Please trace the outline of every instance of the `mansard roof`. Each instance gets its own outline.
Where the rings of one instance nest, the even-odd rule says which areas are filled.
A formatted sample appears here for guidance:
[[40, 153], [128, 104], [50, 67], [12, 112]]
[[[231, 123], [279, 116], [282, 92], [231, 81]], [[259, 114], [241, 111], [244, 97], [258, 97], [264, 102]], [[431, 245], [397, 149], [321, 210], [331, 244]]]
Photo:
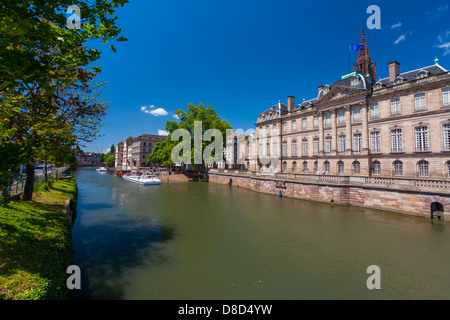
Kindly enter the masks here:
[[397, 78], [403, 79], [405, 81], [409, 81], [416, 80], [418, 75], [421, 73], [425, 73], [428, 75], [434, 75], [439, 74], [445, 72], [447, 72], [447, 70], [438, 64], [436, 64], [426, 67], [425, 67], [418, 69], [401, 73], [393, 81], [389, 80], [389, 77], [381, 79], [377, 81], [377, 85], [379, 83], [383, 85], [384, 86], [392, 86]]

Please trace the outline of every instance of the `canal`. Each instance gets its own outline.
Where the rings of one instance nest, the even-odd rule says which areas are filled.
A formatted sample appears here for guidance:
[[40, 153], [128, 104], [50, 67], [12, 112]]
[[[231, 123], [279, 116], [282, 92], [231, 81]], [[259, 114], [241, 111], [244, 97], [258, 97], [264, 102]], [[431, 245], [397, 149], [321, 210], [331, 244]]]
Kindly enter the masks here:
[[[75, 254], [73, 263], [81, 267], [82, 287], [73, 294], [76, 299], [287, 299], [450, 299], [450, 224], [375, 210], [334, 204], [325, 204], [273, 196], [244, 189], [205, 183], [173, 183], [156, 186], [143, 186], [123, 180], [111, 174], [97, 172], [93, 169], [79, 169], [77, 181], [79, 190], [78, 213], [72, 232]], [[365, 284], [369, 276], [366, 272], [369, 265], [378, 265], [381, 271], [381, 290], [369, 290]]]

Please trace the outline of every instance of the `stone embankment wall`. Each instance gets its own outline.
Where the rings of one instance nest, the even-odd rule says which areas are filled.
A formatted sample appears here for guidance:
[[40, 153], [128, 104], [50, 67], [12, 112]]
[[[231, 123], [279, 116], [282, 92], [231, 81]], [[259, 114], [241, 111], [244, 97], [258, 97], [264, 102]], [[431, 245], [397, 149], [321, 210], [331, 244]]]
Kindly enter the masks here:
[[[282, 196], [329, 203], [331, 202], [385, 210], [395, 212], [427, 218], [439, 217], [450, 222], [450, 195], [441, 193], [423, 192], [407, 190], [396, 190], [380, 187], [357, 186], [319, 183], [313, 183], [286, 181], [264, 177], [249, 177], [214, 173], [209, 175], [209, 182], [241, 187], [270, 194], [279, 195], [281, 190]], [[436, 206], [442, 205], [442, 210], [436, 211]]]

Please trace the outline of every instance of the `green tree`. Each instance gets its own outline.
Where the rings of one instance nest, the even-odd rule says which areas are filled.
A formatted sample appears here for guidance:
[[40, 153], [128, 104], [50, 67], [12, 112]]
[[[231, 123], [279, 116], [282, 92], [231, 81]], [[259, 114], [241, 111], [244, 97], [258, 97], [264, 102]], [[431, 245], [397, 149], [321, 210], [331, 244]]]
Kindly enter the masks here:
[[[49, 135], [58, 135], [38, 129], [51, 118], [66, 124], [65, 129], [70, 128], [72, 135], [61, 135], [70, 139], [64, 141], [64, 145], [73, 140], [73, 136], [82, 141], [90, 141], [98, 135], [101, 122], [107, 108], [105, 103], [95, 100], [99, 93], [94, 91], [100, 87], [92, 84], [93, 79], [100, 70], [97, 66], [89, 70], [87, 66], [100, 58], [100, 50], [90, 49], [84, 45], [86, 41], [99, 39], [103, 43], [113, 40], [122, 41], [127, 39], [119, 36], [121, 30], [116, 25], [115, 10], [129, 1], [125, 0], [98, 0], [93, 3], [88, 0], [67, 1], [47, 0], [4, 0], [0, 6], [0, 119], [6, 124], [0, 126], [0, 137], [2, 142], [13, 142], [21, 145], [16, 156], [23, 156], [27, 165], [27, 178], [23, 200], [31, 200], [34, 176], [34, 163], [38, 154], [44, 152], [43, 141]], [[66, 11], [70, 5], [78, 5], [81, 10], [81, 29], [68, 29]], [[115, 51], [114, 45], [110, 48]]]
[[194, 122], [201, 121], [202, 125], [202, 136], [208, 129], [216, 129], [220, 131], [222, 135], [222, 145], [225, 145], [227, 131], [232, 129], [231, 125], [225, 120], [220, 117], [211, 105], [205, 106], [200, 102], [199, 105], [189, 104], [186, 111], [179, 109], [175, 112], [178, 118], [178, 121], [168, 121], [164, 127], [169, 134], [165, 141], [160, 143], [158, 147], [156, 145], [149, 157], [149, 161], [153, 163], [161, 163], [166, 166], [173, 165], [172, 158], [171, 160], [172, 149], [179, 143], [176, 141], [171, 141], [173, 132], [178, 129], [185, 129], [190, 133], [191, 141], [191, 163], [194, 170], [200, 170], [205, 168], [205, 159], [202, 159], [202, 164], [194, 164], [194, 152], [201, 152], [202, 155], [209, 142], [202, 141], [201, 146], [201, 150], [195, 150], [194, 135]]

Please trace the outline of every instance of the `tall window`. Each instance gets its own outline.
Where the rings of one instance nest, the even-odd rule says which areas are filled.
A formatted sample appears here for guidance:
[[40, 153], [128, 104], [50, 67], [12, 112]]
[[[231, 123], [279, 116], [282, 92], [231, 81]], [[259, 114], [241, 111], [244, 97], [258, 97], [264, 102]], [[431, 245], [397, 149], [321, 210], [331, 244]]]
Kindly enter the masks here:
[[345, 123], [345, 110], [340, 110], [338, 113], [338, 121], [340, 124]]
[[282, 127], [283, 133], [286, 133], [287, 131], [287, 123], [285, 122], [283, 122]]
[[287, 163], [285, 160], [283, 163], [283, 171], [287, 171]]
[[356, 174], [360, 174], [360, 162], [356, 161], [354, 162], [353, 163], [353, 173]]
[[263, 153], [263, 146], [261, 142], [259, 145], [259, 157], [261, 157], [262, 159]]
[[339, 152], [345, 152], [346, 148], [346, 136], [344, 135], [340, 135], [339, 138]]
[[400, 99], [398, 98], [391, 100], [391, 113], [392, 115], [399, 114], [401, 113], [400, 104]]
[[357, 107], [353, 109], [353, 120], [356, 121], [360, 121], [361, 119], [361, 107]]
[[307, 161], [304, 161], [303, 164], [303, 172], [307, 172], [308, 170], [308, 165]]
[[292, 131], [295, 132], [297, 131], [296, 124], [296, 120], [293, 120], [292, 123]]
[[381, 173], [381, 165], [379, 161], [374, 161], [373, 164], [373, 174], [376, 175], [380, 175]]
[[317, 172], [318, 170], [318, 161], [315, 161], [314, 164], [314, 172]]
[[450, 176], [450, 162], [447, 162], [446, 164], [447, 170], [447, 174], [449, 178]]
[[325, 116], [325, 124], [326, 126], [330, 126], [331, 124], [331, 118], [332, 114], [331, 113], [327, 113]]
[[313, 119], [313, 127], [315, 127], [315, 128], [319, 126], [319, 116], [314, 116]]
[[443, 105], [446, 106], [450, 105], [450, 88], [446, 88], [442, 90], [443, 98]]
[[423, 160], [418, 162], [418, 168], [419, 176], [422, 177], [428, 177], [429, 175], [429, 163], [427, 161]]
[[268, 142], [266, 145], [266, 156], [269, 157], [270, 157], [270, 145]]
[[307, 139], [303, 139], [302, 142], [302, 156], [307, 156], [308, 154], [308, 143]]
[[417, 94], [413, 97], [415, 97], [415, 110], [424, 110], [426, 109], [426, 105], [425, 94], [423, 93], [419, 94]]
[[307, 129], [307, 118], [303, 118], [302, 121], [302, 127], [303, 129]]
[[297, 163], [294, 161], [292, 164], [292, 171], [296, 172], [297, 170]]
[[314, 155], [317, 155], [319, 152], [319, 138], [314, 138], [313, 141], [313, 149]]
[[265, 129], [265, 133], [267, 137], [269, 134], [269, 126], [266, 126]]
[[330, 153], [332, 150], [332, 137], [326, 137], [326, 142], [325, 140], [326, 145], [326, 149], [325, 152]]
[[277, 129], [277, 125], [275, 124], [273, 124], [272, 129], [272, 133], [273, 135], [277, 135], [278, 134]]
[[373, 118], [378, 118], [379, 116], [379, 112], [378, 103], [377, 103], [370, 105], [370, 117]]
[[402, 130], [402, 129], [395, 129], [391, 131], [392, 145], [392, 152], [402, 152], [403, 150]]
[[294, 140], [292, 142], [292, 156], [297, 156], [297, 142], [298, 141]]
[[397, 176], [402, 176], [403, 174], [403, 163], [400, 161], [398, 160], [393, 163], [394, 169], [394, 175]]
[[371, 132], [371, 151], [374, 153], [379, 153], [381, 152], [381, 148], [380, 133], [379, 131], [373, 131], [375, 132]]
[[282, 152], [283, 156], [287, 156], [287, 141], [283, 141], [282, 148]]
[[343, 161], [339, 161], [337, 164], [338, 174], [344, 174], [344, 163]]
[[446, 151], [450, 151], [450, 124], [444, 124], [443, 126], [443, 130], [444, 146], [444, 150]]
[[279, 152], [277, 144], [277, 141], [273, 141], [272, 146], [272, 156], [275, 158], [279, 156]]
[[429, 149], [428, 136], [428, 127], [426, 126], [420, 126], [422, 127], [417, 127], [415, 128], [416, 138], [416, 151], [428, 151]]
[[354, 134], [354, 151], [357, 152], [361, 152], [362, 148], [362, 134], [358, 133], [356, 134]]
[[330, 170], [330, 163], [327, 161], [325, 161], [324, 164], [324, 171], [329, 172]]

